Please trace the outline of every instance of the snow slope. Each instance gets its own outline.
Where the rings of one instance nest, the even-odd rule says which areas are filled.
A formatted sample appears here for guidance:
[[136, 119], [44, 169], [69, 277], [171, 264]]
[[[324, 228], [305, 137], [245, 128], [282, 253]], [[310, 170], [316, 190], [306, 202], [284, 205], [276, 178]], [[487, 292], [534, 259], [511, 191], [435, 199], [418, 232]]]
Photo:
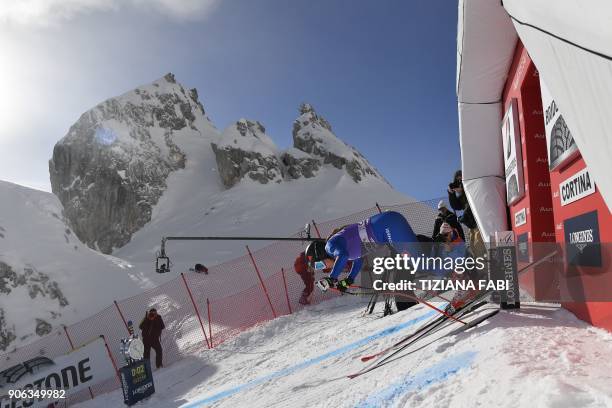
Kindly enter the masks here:
[[[275, 320], [244, 333], [233, 340], [154, 373], [156, 394], [141, 405], [152, 408], [213, 406], [218, 407], [432, 407], [612, 407], [612, 334], [592, 327], [555, 305], [543, 304], [523, 304], [521, 310], [503, 311], [481, 326], [455, 336], [443, 337], [453, 326], [410, 347], [413, 352], [370, 373], [351, 380], [345, 377], [365, 366], [358, 357], [379, 350], [426, 323], [436, 313], [421, 305], [382, 319], [375, 316], [361, 317], [364, 304], [361, 299], [345, 296]], [[121, 391], [116, 391], [78, 405], [89, 408], [122, 406]]]
[[37, 338], [35, 332], [42, 336], [52, 326], [73, 323], [76, 319], [88, 316], [107, 306], [114, 296], [120, 298], [141, 290], [141, 283], [131, 272], [132, 266], [123, 260], [94, 251], [79, 241], [63, 220], [61, 204], [55, 195], [0, 181], [0, 266], [2, 270], [0, 277], [1, 294], [0, 307], [4, 314], [1, 330], [5, 336], [11, 337], [8, 333], [15, 335], [19, 344]]

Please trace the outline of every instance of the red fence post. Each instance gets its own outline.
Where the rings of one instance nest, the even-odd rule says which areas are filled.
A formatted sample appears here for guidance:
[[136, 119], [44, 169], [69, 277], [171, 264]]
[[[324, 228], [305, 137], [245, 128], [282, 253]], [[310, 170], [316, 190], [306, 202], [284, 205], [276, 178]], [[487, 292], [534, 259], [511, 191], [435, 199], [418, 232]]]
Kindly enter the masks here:
[[285, 275], [284, 268], [281, 268], [281, 271], [284, 285], [286, 296], [287, 303], [290, 314], [292, 314], [292, 311], [290, 302], [288, 294], [288, 291], [286, 279]]
[[383, 213], [382, 212], [381, 208], [377, 202], [375, 203], [377, 210], [378, 208], [379, 213]]
[[129, 330], [127, 322], [116, 300], [113, 301], [120, 316], [128, 332], [129, 335]]
[[117, 378], [119, 382], [119, 384], [121, 384], [121, 380], [118, 367], [116, 362], [114, 358], [106, 341], [106, 339], [104, 335], [100, 335], [100, 336], [103, 340], [108, 354], [116, 373]]
[[[72, 340], [69, 334], [66, 326], [63, 326], [64, 332], [66, 336], [72, 351], [76, 350], [75, 349], [75, 348]], [[92, 399], [94, 399], [94, 395], [91, 388], [92, 387], [88, 387], [91, 398]]]
[[248, 253], [253, 264], [261, 285], [268, 301], [272, 311], [273, 317], [276, 318], [277, 316], [276, 312], [272, 304], [271, 299], [269, 295], [266, 287], [263, 281], [263, 279], [252, 254], [248, 246], [246, 246]]
[[213, 348], [213, 338], [211, 324], [211, 309], [209, 300], [207, 297], [207, 303], [208, 321], [209, 329], [210, 343], [210, 347]]
[[318, 238], [321, 238], [321, 235], [319, 231], [316, 223], [313, 218], [312, 223], [313, 225], [317, 234]]
[[184, 273], [181, 273], [181, 276], [184, 283], [189, 296], [192, 302], [194, 308], [203, 333], [208, 347], [210, 350], [211, 346], [209, 342], [208, 337], [205, 331], [199, 310], [195, 302], [190, 289], [185, 278]]

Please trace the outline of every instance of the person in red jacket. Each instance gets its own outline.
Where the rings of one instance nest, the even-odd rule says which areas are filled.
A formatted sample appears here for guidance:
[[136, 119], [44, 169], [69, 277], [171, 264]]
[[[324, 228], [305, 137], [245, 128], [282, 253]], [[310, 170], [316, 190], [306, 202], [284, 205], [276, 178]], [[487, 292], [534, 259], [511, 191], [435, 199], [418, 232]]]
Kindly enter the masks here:
[[295, 260], [294, 265], [294, 270], [300, 277], [304, 283], [305, 287], [303, 291], [299, 300], [300, 304], [306, 305], [310, 304], [311, 295], [314, 289], [314, 277], [315, 279], [314, 270], [308, 264], [305, 256], [305, 252], [301, 252]]
[[[299, 254], [294, 263], [294, 270], [300, 277], [304, 283], [305, 287], [299, 300], [300, 304], [306, 305], [310, 304], [315, 282], [315, 271], [308, 263], [306, 259], [305, 253], [304, 251]], [[352, 262], [350, 260], [344, 270], [349, 270], [352, 266]], [[330, 268], [326, 268], [321, 270], [324, 273], [330, 273], [332, 269]]]

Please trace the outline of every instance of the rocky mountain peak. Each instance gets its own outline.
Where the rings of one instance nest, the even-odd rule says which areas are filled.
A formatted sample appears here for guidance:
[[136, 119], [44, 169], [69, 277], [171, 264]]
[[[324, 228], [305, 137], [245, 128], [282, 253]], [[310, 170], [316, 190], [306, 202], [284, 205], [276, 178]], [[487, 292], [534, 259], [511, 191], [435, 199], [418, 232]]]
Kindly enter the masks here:
[[317, 113], [312, 105], [308, 103], [302, 103], [299, 108], [300, 116], [294, 121], [293, 130], [293, 136], [295, 141], [296, 134], [303, 128], [310, 125], [315, 127], [319, 126], [331, 132], [332, 128], [328, 121], [323, 117], [317, 114]]
[[239, 132], [242, 136], [247, 136], [247, 133], [254, 137], [258, 138], [258, 134], [265, 134], [265, 127], [258, 121], [252, 122], [246, 119], [241, 119], [236, 122], [236, 126]]
[[119, 96], [106, 100], [83, 114], [69, 130], [67, 135], [56, 144], [49, 165], [52, 190], [64, 206], [65, 214], [78, 237], [91, 247], [107, 253], [128, 242], [132, 234], [150, 220], [152, 209], [165, 189], [167, 176], [173, 171], [185, 167], [186, 155], [177, 142], [185, 137], [201, 138], [204, 131], [210, 124], [195, 89], [188, 91], [177, 81], [172, 73], [167, 73], [164, 77]]
[[299, 108], [300, 116], [294, 121], [293, 128], [293, 139], [295, 148], [312, 156], [321, 160], [323, 164], [329, 164], [339, 169], [345, 169], [355, 182], [360, 182], [363, 178], [370, 176], [384, 180], [382, 176], [354, 147], [350, 146], [341, 140], [332, 132], [332, 128], [328, 121], [316, 112], [312, 105], [306, 103], [302, 103]]
[[212, 147], [215, 154], [220, 176], [225, 187], [229, 188], [233, 186], [245, 177], [263, 184], [270, 182], [281, 182], [283, 178], [283, 170], [277, 155], [278, 150], [271, 138], [265, 132], [265, 127], [259, 122], [245, 119], [241, 119], [225, 129], [218, 140], [212, 143]]

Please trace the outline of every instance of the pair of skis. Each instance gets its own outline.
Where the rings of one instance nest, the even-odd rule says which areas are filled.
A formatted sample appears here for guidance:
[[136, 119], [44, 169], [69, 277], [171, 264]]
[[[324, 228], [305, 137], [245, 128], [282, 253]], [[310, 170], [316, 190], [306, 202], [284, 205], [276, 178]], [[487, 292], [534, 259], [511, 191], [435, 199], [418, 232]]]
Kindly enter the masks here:
[[[348, 375], [348, 378], [352, 379], [367, 373], [380, 367], [390, 362], [396, 356], [413, 344], [429, 335], [433, 334], [445, 327], [445, 323], [454, 320], [462, 321], [460, 319], [487, 304], [483, 299], [489, 292], [485, 292], [468, 303], [459, 309], [452, 313], [453, 320], [445, 315], [439, 316], [389, 347], [377, 353], [371, 355], [363, 356], [360, 361], [366, 362], [374, 359], [378, 359], [374, 363], [354, 374]], [[472, 328], [492, 317], [500, 311], [497, 309], [480, 316], [447, 334], [444, 336], [451, 336]]]
[[[403, 338], [391, 346], [377, 353], [368, 356], [364, 356], [360, 359], [365, 362], [375, 359], [378, 359], [371, 365], [354, 374], [349, 375], [348, 378], [356, 378], [394, 360], [393, 357], [400, 358], [417, 350], [415, 350], [398, 356], [403, 350], [425, 337], [433, 334], [443, 329], [446, 323], [450, 321], [450, 317], [446, 315], [442, 315], [432, 320], [409, 335]], [[496, 309], [481, 316], [467, 323], [460, 320], [465, 316], [475, 311], [488, 303], [483, 300], [492, 291], [485, 291], [462, 307], [449, 314], [464, 325], [442, 336], [451, 336], [470, 329], [478, 325], [488, 319], [496, 315], [500, 309]], [[547, 260], [558, 253], [554, 251], [532, 262], [519, 270], [519, 274]], [[368, 306], [372, 309], [374, 305], [371, 302]]]

